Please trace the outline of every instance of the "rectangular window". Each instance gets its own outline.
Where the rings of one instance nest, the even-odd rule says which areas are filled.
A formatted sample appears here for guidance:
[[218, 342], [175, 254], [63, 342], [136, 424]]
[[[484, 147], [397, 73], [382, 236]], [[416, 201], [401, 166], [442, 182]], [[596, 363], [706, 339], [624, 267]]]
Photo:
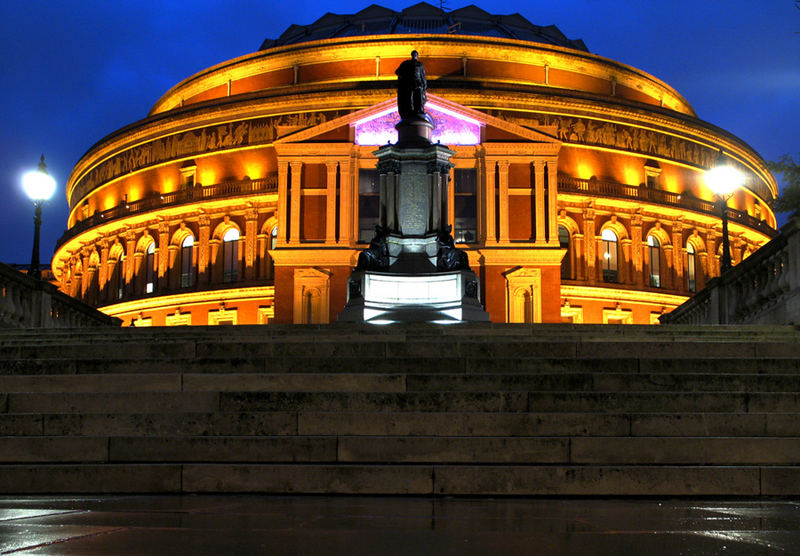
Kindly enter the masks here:
[[380, 197], [379, 174], [377, 169], [359, 169], [359, 176], [358, 224], [358, 241], [367, 243], [373, 238], [375, 231], [375, 227], [378, 223], [380, 207]]
[[472, 243], [477, 242], [477, 171], [473, 169], [454, 169], [454, 176], [454, 234], [455, 242], [466, 243]]

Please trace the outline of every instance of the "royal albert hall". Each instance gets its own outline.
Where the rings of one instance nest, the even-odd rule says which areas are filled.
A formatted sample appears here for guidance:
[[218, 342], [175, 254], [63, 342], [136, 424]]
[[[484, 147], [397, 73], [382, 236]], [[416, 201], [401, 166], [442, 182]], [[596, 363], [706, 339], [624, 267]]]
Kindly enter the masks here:
[[346, 304], [348, 276], [373, 234], [379, 211], [381, 181], [373, 154], [377, 147], [396, 140], [396, 67], [417, 49], [429, 78], [426, 110], [435, 123], [432, 140], [453, 149], [446, 206], [457, 247], [466, 251], [481, 284], [480, 298], [493, 322], [655, 323], [720, 272], [721, 210], [703, 177], [720, 159], [744, 172], [744, 185], [730, 198], [730, 238], [734, 265], [775, 235], [776, 220], [770, 204], [778, 188], [760, 156], [739, 138], [698, 118], [689, 103], [672, 87], [643, 71], [589, 52], [582, 40], [567, 39], [555, 26], [539, 27], [519, 15], [493, 15], [473, 6], [447, 12], [423, 2], [400, 12], [373, 5], [353, 15], [326, 14], [311, 25], [292, 25], [278, 39], [265, 41], [257, 52], [226, 61], [183, 80], [158, 99], [147, 117], [104, 137], [79, 160], [68, 181], [69, 227], [58, 243], [51, 266], [62, 290], [132, 325], [332, 323]]

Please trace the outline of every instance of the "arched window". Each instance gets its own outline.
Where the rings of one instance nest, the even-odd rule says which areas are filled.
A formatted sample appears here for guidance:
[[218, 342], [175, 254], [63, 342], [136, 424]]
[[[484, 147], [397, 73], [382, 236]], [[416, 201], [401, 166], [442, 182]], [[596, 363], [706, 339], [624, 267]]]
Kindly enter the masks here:
[[650, 287], [661, 287], [660, 264], [660, 243], [656, 237], [652, 235], [647, 236], [648, 256], [649, 280]]
[[238, 268], [239, 264], [238, 257], [238, 247], [240, 235], [238, 230], [234, 228], [230, 228], [225, 233], [223, 237], [223, 282], [234, 282], [238, 280]]
[[688, 289], [691, 293], [696, 291], [696, 252], [694, 246], [689, 242], [686, 247], [687, 255], [687, 272], [686, 272], [688, 284]]
[[125, 255], [121, 253], [118, 258], [113, 267], [111, 279], [112, 295], [114, 299], [119, 300], [123, 298], [125, 293], [125, 277], [124, 273]]
[[601, 234], [602, 244], [602, 260], [603, 280], [607, 282], [618, 282], [618, 242], [617, 235], [609, 228], [603, 230]]
[[570, 248], [570, 234], [568, 229], [562, 225], [558, 225], [558, 235], [560, 247], [567, 250], [567, 251], [562, 259], [561, 266], [561, 279], [571, 279], [571, 258], [572, 254]]
[[187, 235], [181, 244], [181, 253], [180, 262], [181, 266], [180, 283], [181, 288], [193, 287], [194, 283], [193, 249], [194, 243], [194, 239], [192, 235]]
[[155, 271], [155, 243], [151, 242], [148, 246], [145, 252], [144, 263], [144, 270], [143, 274], [145, 279], [145, 293], [151, 293], [155, 291], [156, 274]]

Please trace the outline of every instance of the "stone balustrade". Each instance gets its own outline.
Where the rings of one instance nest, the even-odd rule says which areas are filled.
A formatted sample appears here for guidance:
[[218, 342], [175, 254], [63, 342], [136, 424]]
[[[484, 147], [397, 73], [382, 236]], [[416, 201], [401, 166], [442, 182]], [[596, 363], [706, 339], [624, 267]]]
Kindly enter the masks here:
[[800, 214], [795, 214], [780, 230], [779, 235], [722, 276], [709, 280], [705, 288], [672, 312], [661, 317], [661, 322], [667, 324], [800, 324]]
[[0, 328], [63, 328], [109, 326], [120, 326], [121, 320], [107, 315], [61, 292], [53, 284], [30, 277], [0, 262]]

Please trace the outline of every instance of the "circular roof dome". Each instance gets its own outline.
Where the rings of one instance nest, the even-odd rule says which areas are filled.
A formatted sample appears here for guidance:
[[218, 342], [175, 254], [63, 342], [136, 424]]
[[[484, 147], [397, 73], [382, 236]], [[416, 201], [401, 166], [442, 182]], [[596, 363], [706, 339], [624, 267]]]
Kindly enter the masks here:
[[374, 4], [354, 14], [340, 14], [328, 13], [310, 25], [291, 25], [278, 39], [266, 39], [259, 50], [280, 46], [341, 37], [394, 34], [456, 34], [508, 38], [554, 45], [589, 52], [582, 39], [569, 39], [554, 25], [543, 27], [532, 24], [519, 14], [503, 15], [493, 15], [473, 5], [449, 11], [421, 2], [399, 12]]

